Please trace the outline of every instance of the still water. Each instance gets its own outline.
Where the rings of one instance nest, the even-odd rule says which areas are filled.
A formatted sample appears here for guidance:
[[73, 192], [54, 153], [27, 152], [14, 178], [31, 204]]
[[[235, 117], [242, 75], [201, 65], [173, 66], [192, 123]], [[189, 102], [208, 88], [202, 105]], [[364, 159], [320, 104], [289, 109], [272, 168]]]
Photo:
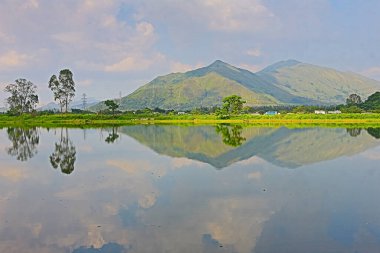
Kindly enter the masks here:
[[292, 253], [342, 252], [363, 253], [380, 252], [380, 129], [307, 128], [303, 129], [245, 127], [224, 125], [212, 126], [139, 126], [100, 129], [52, 129], [34, 128], [28, 129], [6, 128], [0, 129], [0, 252], [15, 253], [37, 252], [72, 253], [172, 252], [273, 253], [287, 252]]

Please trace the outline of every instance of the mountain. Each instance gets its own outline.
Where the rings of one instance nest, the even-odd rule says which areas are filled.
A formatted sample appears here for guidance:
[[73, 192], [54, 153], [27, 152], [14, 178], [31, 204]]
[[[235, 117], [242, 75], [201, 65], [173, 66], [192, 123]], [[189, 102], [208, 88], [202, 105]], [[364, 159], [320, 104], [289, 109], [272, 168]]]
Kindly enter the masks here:
[[0, 107], [0, 113], [5, 113], [7, 110], [5, 107]]
[[[380, 145], [380, 141], [370, 133], [364, 130], [354, 129], [305, 128], [301, 129], [275, 128], [242, 127], [221, 125], [217, 126], [205, 126], [189, 127], [170, 125], [155, 125], [145, 126], [137, 125], [119, 128], [119, 132], [129, 136], [160, 154], [176, 157], [183, 157], [207, 163], [218, 169], [226, 167], [236, 162], [245, 160], [255, 156], [259, 157], [279, 167], [296, 168], [306, 165], [334, 159], [343, 156], [351, 156]], [[239, 145], [230, 145], [236, 143], [225, 141], [230, 139], [241, 140]]]
[[[59, 111], [60, 109], [60, 108], [59, 104], [52, 102], [51, 102], [47, 104], [38, 108], [37, 107], [37, 111], [50, 111], [48, 110]], [[83, 109], [83, 102], [80, 100], [76, 100], [78, 101], [74, 101], [68, 106], [69, 108], [70, 109]], [[87, 103], [86, 107], [88, 108], [96, 105], [100, 103], [100, 101], [94, 98], [87, 98]]]
[[264, 69], [256, 74], [261, 78], [273, 84], [278, 88], [292, 95], [307, 98], [323, 104], [334, 104], [345, 103], [346, 98], [351, 94], [355, 93], [359, 95], [363, 98], [367, 97], [371, 94], [380, 89], [380, 82], [365, 77], [351, 72], [343, 72], [328, 68], [300, 62], [293, 60], [289, 60], [276, 63]]
[[[138, 89], [129, 95], [121, 99], [120, 110], [133, 110], [158, 107], [164, 109], [189, 110], [198, 107], [209, 107], [221, 105], [224, 97], [234, 94], [240, 95], [243, 99], [247, 101], [246, 105], [253, 106], [293, 104], [293, 105], [302, 104], [333, 104], [344, 103], [349, 94], [356, 93], [365, 98], [380, 88], [380, 82], [352, 73], [342, 72], [332, 69], [299, 62], [294, 60], [283, 61], [274, 64], [257, 73], [253, 73], [247, 70], [235, 67], [227, 63], [218, 60], [208, 66], [184, 73], [174, 73], [158, 77]], [[103, 102], [90, 109], [97, 110], [106, 108]]]

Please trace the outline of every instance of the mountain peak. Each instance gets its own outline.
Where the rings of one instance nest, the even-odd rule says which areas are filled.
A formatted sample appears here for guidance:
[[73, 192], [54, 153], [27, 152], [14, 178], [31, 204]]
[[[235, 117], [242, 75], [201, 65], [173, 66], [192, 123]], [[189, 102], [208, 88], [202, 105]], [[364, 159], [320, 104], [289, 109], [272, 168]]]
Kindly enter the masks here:
[[220, 60], [215, 60], [213, 63], [208, 66], [209, 67], [215, 67], [226, 66], [230, 66], [229, 64]]
[[260, 71], [261, 72], [272, 72], [277, 70], [281, 68], [287, 67], [291, 67], [302, 63], [302, 62], [292, 59], [287, 59], [289, 60], [280, 61], [273, 64]]

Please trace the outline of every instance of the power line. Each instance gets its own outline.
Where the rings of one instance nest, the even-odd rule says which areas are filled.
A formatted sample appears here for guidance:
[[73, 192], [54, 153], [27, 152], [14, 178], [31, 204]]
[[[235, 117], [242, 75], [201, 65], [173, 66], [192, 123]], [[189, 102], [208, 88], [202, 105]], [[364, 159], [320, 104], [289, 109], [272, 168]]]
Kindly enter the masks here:
[[82, 107], [84, 111], [86, 110], [87, 106], [87, 95], [84, 93], [83, 92], [82, 99]]

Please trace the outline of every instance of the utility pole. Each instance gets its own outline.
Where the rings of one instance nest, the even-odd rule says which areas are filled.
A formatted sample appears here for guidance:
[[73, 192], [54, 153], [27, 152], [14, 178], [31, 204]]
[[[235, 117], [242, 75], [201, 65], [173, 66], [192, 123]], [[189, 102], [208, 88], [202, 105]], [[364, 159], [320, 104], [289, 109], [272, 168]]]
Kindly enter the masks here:
[[87, 95], [84, 93], [83, 92], [82, 99], [82, 105], [83, 111], [85, 111], [87, 106]]

